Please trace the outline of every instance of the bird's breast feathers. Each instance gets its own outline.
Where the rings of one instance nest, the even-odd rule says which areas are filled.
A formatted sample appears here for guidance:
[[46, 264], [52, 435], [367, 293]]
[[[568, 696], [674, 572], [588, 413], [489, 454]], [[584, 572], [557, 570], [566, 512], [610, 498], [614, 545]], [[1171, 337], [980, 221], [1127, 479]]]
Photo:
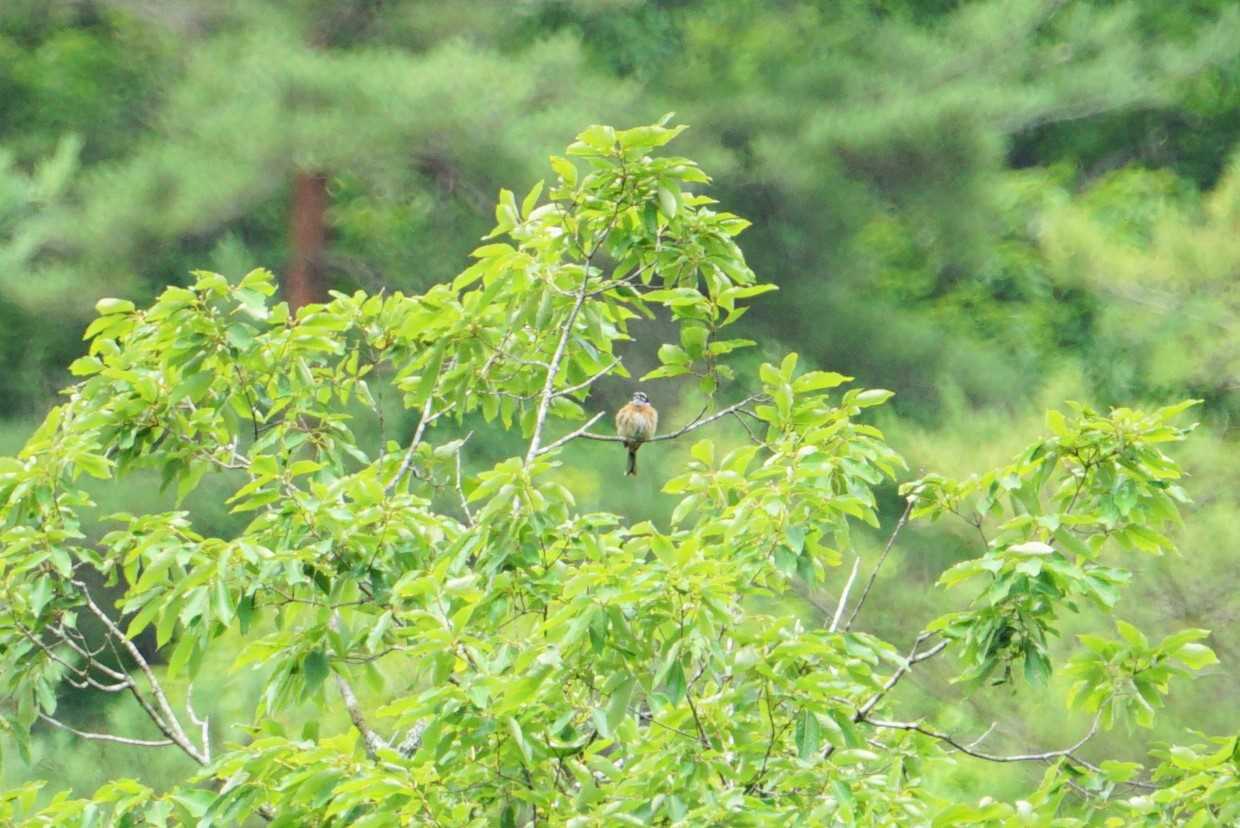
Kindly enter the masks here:
[[617, 429], [621, 436], [645, 439], [652, 437], [657, 426], [657, 413], [653, 407], [647, 404], [631, 403], [622, 408], [617, 416]]

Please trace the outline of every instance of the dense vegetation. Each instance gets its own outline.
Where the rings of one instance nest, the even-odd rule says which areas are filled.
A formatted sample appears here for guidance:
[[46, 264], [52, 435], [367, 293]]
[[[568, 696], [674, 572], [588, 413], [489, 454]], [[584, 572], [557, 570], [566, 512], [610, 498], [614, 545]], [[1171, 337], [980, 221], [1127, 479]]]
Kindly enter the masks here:
[[[1236, 495], [1237, 309], [1232, 279], [1240, 266], [1237, 19], [1229, 3], [700, 3], [532, 3], [503, 16], [483, 2], [430, 13], [420, 3], [8, 4], [0, 13], [0, 342], [6, 450], [24, 453], [4, 466], [8, 787], [56, 779], [24, 804], [41, 809], [55, 790], [127, 800], [146, 815], [259, 812], [292, 821], [427, 807], [455, 825], [454, 785], [477, 794], [481, 821], [624, 812], [642, 820], [716, 821], [740, 799], [755, 816], [814, 812], [826, 821], [1020, 819], [1026, 808], [1075, 819], [1228, 822], [1233, 795]], [[587, 437], [541, 450], [623, 401], [641, 375], [669, 430], [694, 430], [644, 449], [642, 476], [621, 486], [622, 449]], [[691, 125], [674, 146], [709, 170], [656, 153], [670, 131], [588, 129], [538, 194], [516, 199], [545, 173], [545, 158], [587, 122], [650, 122], [669, 109]], [[445, 786], [435, 803], [406, 799], [410, 775]], [[177, 744], [157, 749], [82, 739], [103, 732]], [[836, 369], [893, 392], [839, 391]], [[71, 363], [82, 383], [44, 420]], [[454, 661], [438, 631], [451, 627], [472, 650]], [[499, 762], [472, 771], [453, 750]], [[667, 787], [658, 803], [625, 792]], [[582, 288], [580, 326], [564, 326]], [[587, 613], [586, 596], [621, 588]], [[228, 672], [238, 650], [257, 668]], [[337, 791], [338, 773], [370, 780]]]

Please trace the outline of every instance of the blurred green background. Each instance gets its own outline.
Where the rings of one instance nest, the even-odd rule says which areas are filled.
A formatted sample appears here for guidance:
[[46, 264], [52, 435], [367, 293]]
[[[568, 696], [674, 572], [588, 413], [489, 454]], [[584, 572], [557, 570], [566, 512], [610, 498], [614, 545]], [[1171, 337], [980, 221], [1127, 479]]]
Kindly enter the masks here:
[[[420, 291], [457, 273], [490, 225], [498, 187], [524, 191], [545, 173], [547, 157], [588, 123], [645, 124], [670, 111], [691, 127], [674, 151], [698, 159], [715, 178], [710, 194], [755, 224], [740, 240], [756, 272], [779, 285], [741, 324], [759, 346], [754, 362], [796, 349], [804, 361], [898, 393], [879, 425], [912, 469], [965, 476], [1006, 460], [1042, 429], [1042, 411], [1073, 398], [1104, 407], [1200, 398], [1202, 427], [1183, 452], [1195, 501], [1175, 559], [1150, 558], [1118, 613], [1156, 636], [1188, 626], [1210, 627], [1221, 663], [1180, 693], [1154, 733], [1115, 731], [1089, 744], [1090, 758], [1140, 758], [1150, 740], [1235, 728], [1240, 606], [1234, 564], [1240, 549], [1240, 471], [1235, 420], [1240, 409], [1240, 14], [1229, 0], [853, 0], [517, 0], [266, 0], [6, 0], [0, 7], [0, 451], [15, 452], [56, 397], [99, 297], [120, 296], [142, 303], [201, 267], [237, 278], [258, 265], [280, 273], [291, 296], [323, 296], [328, 289]], [[1081, 722], [1052, 717], [1063, 682], [1040, 694], [1017, 686], [961, 695], [943, 664], [902, 687], [906, 706], [966, 735], [995, 727], [985, 744], [994, 750], [1062, 747], [1084, 729]], [[878, 582], [862, 624], [902, 646], [947, 605], [932, 585], [942, 569], [981, 550], [965, 524], [910, 528]], [[606, 442], [573, 445], [563, 470], [585, 508], [600, 506], [638, 518], [667, 518], [671, 498], [658, 492], [690, 448], [678, 441], [646, 448], [640, 478], [622, 478], [623, 452]], [[3, 782], [45, 777], [84, 794], [118, 774], [164, 784], [189, 770], [180, 757], [79, 741], [49, 730], [36, 737], [34, 767], [6, 760]], [[932, 784], [949, 796], [1015, 795], [1041, 768], [961, 765]], [[221, 723], [253, 702], [252, 676], [228, 676], [223, 662], [196, 694]], [[692, 387], [661, 379], [646, 386], [668, 428], [691, 418], [701, 403]], [[122, 700], [64, 694], [79, 727], [139, 720]], [[107, 509], [167, 509], [172, 499], [138, 482], [100, 493]], [[644, 322], [625, 355], [638, 376], [671, 329]], [[206, 489], [193, 506], [201, 528], [227, 535], [234, 520]], [[479, 468], [512, 451], [513, 435], [479, 434], [468, 445]], [[590, 405], [614, 408], [632, 388], [612, 380]], [[800, 608], [810, 620], [835, 601], [829, 585]], [[1073, 633], [1108, 623], [1087, 613], [1065, 624], [1065, 652]], [[858, 536], [859, 552], [871, 558], [882, 538]], [[391, 411], [406, 438], [413, 414]], [[888, 492], [887, 526], [899, 512], [894, 489]], [[220, 723], [218, 742], [243, 738]]]

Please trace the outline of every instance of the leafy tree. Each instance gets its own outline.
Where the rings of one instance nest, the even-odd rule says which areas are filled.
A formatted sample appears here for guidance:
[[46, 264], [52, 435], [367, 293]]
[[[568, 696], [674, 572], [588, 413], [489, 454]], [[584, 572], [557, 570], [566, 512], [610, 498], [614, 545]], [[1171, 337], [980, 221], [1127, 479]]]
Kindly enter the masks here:
[[[901, 486], [907, 507], [862, 587], [857, 562], [846, 580], [837, 575], [855, 521], [877, 525], [875, 487], [897, 476], [902, 461], [863, 415], [892, 396], [887, 390], [838, 390], [851, 379], [830, 371], [799, 371], [795, 353], [738, 379], [729, 355], [751, 343], [726, 337], [750, 299], [764, 292], [733, 239], [748, 224], [693, 189], [709, 179], [691, 160], [656, 153], [682, 130], [661, 124], [621, 131], [590, 126], [523, 199], [501, 191], [494, 231], [458, 278], [417, 295], [353, 293], [291, 312], [264, 270], [233, 284], [207, 271], [141, 309], [119, 298], [101, 301], [74, 384], [17, 457], [0, 461], [4, 608], [0, 616], [6, 727], [23, 751], [32, 728], [60, 727], [81, 737], [185, 754], [201, 769], [168, 792], [116, 779], [86, 798], [37, 802], [37, 783], [4, 795], [5, 816], [50, 824], [233, 824], [261, 816], [279, 825], [724, 823], [1017, 824], [1030, 821], [1227, 824], [1238, 816], [1236, 738], [1152, 749], [1152, 767], [1089, 756], [1090, 737], [1124, 719], [1146, 727], [1175, 680], [1215, 661], [1200, 629], [1177, 630], [1155, 642], [1128, 622], [1084, 637], [1066, 669], [1077, 680], [1067, 702], [1085, 712], [1079, 740], [1011, 755], [991, 753], [931, 720], [899, 718], [899, 684], [925, 662], [952, 652], [968, 682], [1047, 681], [1058, 618], [1080, 604], [1114, 607], [1135, 553], [1160, 551], [1187, 495], [1165, 447], [1188, 436], [1175, 422], [1191, 402], [1154, 411], [1073, 409], [1046, 415], [1049, 432], [1006, 466], [964, 481], [931, 475]], [[647, 379], [693, 375], [709, 406], [657, 440], [694, 439], [689, 465], [663, 487], [678, 503], [667, 525], [578, 509], [559, 460], [570, 443], [615, 442], [586, 410], [599, 379], [627, 375], [620, 349], [639, 318], [665, 315], [678, 332]], [[863, 609], [883, 560], [907, 522], [960, 515], [984, 540], [976, 557], [943, 573], [945, 588], [978, 583], [970, 609], [909, 626], [907, 649], [867, 632]], [[205, 535], [185, 509], [108, 516], [109, 531], [92, 541], [83, 531], [95, 501], [82, 481], [140, 479], [154, 471], [184, 499], [210, 478], [227, 486], [232, 509], [250, 519], [234, 536]], [[948, 802], [933, 793], [935, 775], [954, 753], [984, 761], [1047, 763], [1044, 781], [1019, 802]], [[217, 722], [191, 684], [221, 651], [261, 676], [259, 699], [245, 722]], [[155, 732], [108, 732], [62, 717], [57, 692], [64, 683], [134, 699]], [[384, 388], [419, 416], [410, 440], [362, 444], [356, 423], [381, 419]], [[473, 471], [464, 429], [504, 429], [522, 434], [521, 452]], [[829, 624], [807, 624], [791, 600], [800, 586], [845, 581]], [[733, 420], [744, 437], [697, 438]], [[153, 627], [156, 653], [135, 641]]]
[[[0, 310], [0, 323], [50, 341], [25, 358], [52, 375], [78, 354], [73, 343], [44, 332], [80, 329], [100, 295], [122, 294], [146, 301], [197, 265], [242, 274], [260, 261], [275, 264], [294, 307], [335, 287], [423, 289], [452, 275], [471, 238], [486, 231], [492, 195], [504, 175], [528, 185], [539, 174], [529, 161], [543, 157], [580, 123], [604, 117], [628, 117], [636, 90], [591, 69], [570, 37], [509, 44], [504, 11], [489, 3], [463, 3], [451, 13], [424, 14], [422, 3], [359, 0], [252, 4], [176, 2], [147, 6], [97, 0], [72, 5], [23, 2], [0, 8], [0, 143], [12, 149], [22, 168], [34, 168], [64, 134], [79, 136], [83, 163], [64, 198], [40, 207], [26, 222], [30, 248], [18, 267], [0, 272], [0, 290], [21, 300]], [[43, 409], [49, 401], [40, 383], [12, 383], [5, 396]]]

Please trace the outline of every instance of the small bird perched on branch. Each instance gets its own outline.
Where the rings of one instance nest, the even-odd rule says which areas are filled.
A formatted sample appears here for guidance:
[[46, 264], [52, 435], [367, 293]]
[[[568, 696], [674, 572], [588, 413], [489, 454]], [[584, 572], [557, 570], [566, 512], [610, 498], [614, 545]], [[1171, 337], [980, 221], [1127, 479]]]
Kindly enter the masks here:
[[657, 428], [658, 418], [657, 410], [651, 405], [645, 392], [636, 391], [630, 401], [616, 413], [616, 427], [618, 435], [624, 438], [628, 454], [626, 475], [634, 476], [637, 474], [636, 457], [640, 445], [653, 437]]

